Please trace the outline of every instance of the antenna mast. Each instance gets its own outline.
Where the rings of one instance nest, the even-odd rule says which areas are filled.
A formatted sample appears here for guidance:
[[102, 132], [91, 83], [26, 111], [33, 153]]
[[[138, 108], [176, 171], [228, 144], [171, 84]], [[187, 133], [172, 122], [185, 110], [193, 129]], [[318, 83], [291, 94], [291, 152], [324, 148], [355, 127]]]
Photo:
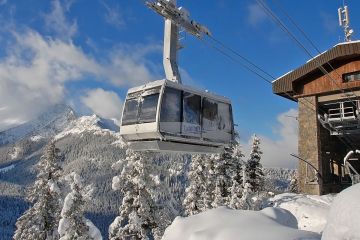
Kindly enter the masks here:
[[342, 9], [341, 6], [338, 10], [339, 21], [339, 25], [344, 28], [345, 38], [346, 43], [351, 41], [351, 37], [354, 32], [354, 30], [350, 28], [349, 23], [350, 25], [349, 13], [347, 5], [346, 7], [345, 5]]
[[181, 7], [177, 8], [176, 4], [178, 0], [158, 0], [154, 1], [146, 1], [146, 5], [157, 13], [165, 18], [164, 41], [163, 62], [165, 73], [167, 79], [176, 82], [181, 83], [181, 79], [178, 67], [177, 60], [178, 50], [181, 49], [179, 42], [179, 27], [198, 38], [202, 38], [204, 34], [205, 35], [211, 35], [210, 31], [204, 26], [190, 19], [190, 14], [185, 8]]

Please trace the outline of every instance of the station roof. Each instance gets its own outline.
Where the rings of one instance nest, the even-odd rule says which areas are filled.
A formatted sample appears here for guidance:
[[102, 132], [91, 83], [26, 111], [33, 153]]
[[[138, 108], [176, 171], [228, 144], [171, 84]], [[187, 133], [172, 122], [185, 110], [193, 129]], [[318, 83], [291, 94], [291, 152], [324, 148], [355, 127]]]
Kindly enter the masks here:
[[326, 69], [330, 68], [327, 67], [328, 63], [333, 64], [340, 61], [344, 61], [355, 58], [360, 57], [360, 41], [352, 41], [338, 44], [329, 50], [318, 55], [312, 59], [311, 59], [305, 64], [295, 70], [291, 71], [275, 80], [272, 84], [272, 88], [274, 93], [287, 98], [291, 99], [290, 96], [296, 95], [294, 89], [294, 83], [301, 84], [301, 81], [306, 79], [313, 74], [320, 71], [319, 67], [322, 66]]

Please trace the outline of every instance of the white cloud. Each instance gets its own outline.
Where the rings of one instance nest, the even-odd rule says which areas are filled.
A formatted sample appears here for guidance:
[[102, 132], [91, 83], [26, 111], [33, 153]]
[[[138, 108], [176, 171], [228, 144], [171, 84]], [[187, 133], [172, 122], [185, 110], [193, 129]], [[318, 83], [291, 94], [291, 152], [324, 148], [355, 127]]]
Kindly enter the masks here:
[[149, 81], [157, 80], [157, 76], [153, 73], [158, 71], [157, 67], [147, 60], [146, 56], [151, 53], [158, 52], [160, 53], [162, 49], [160, 45], [151, 44], [149, 45], [123, 45], [119, 46], [113, 50], [109, 57], [110, 64], [105, 64], [103, 73], [113, 84], [117, 86], [132, 85], [139, 85]]
[[96, 114], [101, 117], [108, 119], [113, 119], [120, 120], [122, 112], [122, 105], [123, 103], [119, 97], [115, 92], [111, 91], [106, 91], [100, 88], [96, 88], [98, 89], [89, 90], [86, 95], [81, 98], [81, 101]]
[[2, 59], [0, 59], [0, 101], [3, 107], [0, 113], [0, 129], [4, 129], [17, 123], [26, 121], [34, 117], [39, 113], [50, 105], [62, 101], [65, 92], [64, 83], [68, 81], [79, 80], [86, 74], [96, 74], [100, 69], [99, 65], [93, 60], [85, 55], [82, 51], [72, 44], [52, 39], [45, 39], [35, 31], [28, 30], [24, 33], [13, 33], [13, 43], [7, 47], [7, 55]]
[[123, 28], [125, 25], [125, 21], [120, 10], [118, 5], [114, 6], [111, 6], [111, 7], [103, 1], [101, 1], [106, 11], [105, 16], [105, 21], [109, 24], [119, 29]]
[[251, 3], [247, 8], [248, 11], [247, 20], [252, 26], [256, 26], [259, 24], [260, 24], [266, 20], [267, 16], [263, 9], [256, 3]]
[[0, 0], [0, 6], [3, 5], [5, 5], [7, 2], [7, 0]]
[[69, 10], [73, 1], [67, 1], [63, 4], [58, 0], [53, 0], [52, 3], [52, 9], [50, 13], [45, 15], [45, 22], [46, 26], [50, 31], [54, 32], [57, 36], [58, 37], [64, 40], [71, 40], [74, 35], [76, 35], [77, 31], [77, 23], [75, 20], [71, 22], [66, 18], [66, 11], [70, 11]]
[[[278, 123], [274, 130], [276, 135], [279, 139], [274, 139], [264, 136], [259, 135], [258, 137], [261, 139], [261, 148], [263, 152], [261, 161], [264, 167], [270, 167], [296, 168], [297, 164], [297, 160], [290, 156], [291, 153], [297, 154], [298, 150], [298, 123], [296, 119], [289, 116], [297, 116], [298, 114], [297, 110], [291, 109], [286, 112], [279, 115], [277, 119]], [[243, 147], [247, 158], [251, 150], [252, 143], [252, 139], [246, 142], [242, 142]]]
[[0, 130], [3, 130], [22, 122], [30, 120], [40, 113], [50, 105], [64, 101], [64, 97], [66, 92], [66, 83], [70, 81], [79, 81], [89, 77], [99, 81], [106, 81], [114, 85], [126, 87], [137, 85], [154, 79], [151, 68], [155, 68], [146, 60], [147, 53], [157, 51], [157, 47], [153, 45], [141, 45], [132, 47], [126, 46], [116, 48], [106, 59], [101, 62], [89, 56], [71, 42], [50, 38], [45, 38], [35, 31], [29, 29], [22, 33], [17, 32], [13, 29], [13, 41], [6, 47], [7, 53], [0, 61], [0, 99], [1, 107], [6, 107], [0, 111]]
[[[43, 17], [48, 29], [54, 33], [52, 37], [45, 37], [32, 29], [17, 26], [15, 22], [0, 31], [0, 40], [3, 39], [2, 46], [6, 50], [4, 55], [0, 57], [0, 131], [27, 121], [35, 117], [51, 105], [61, 102], [71, 102], [71, 99], [63, 99], [68, 96], [66, 87], [68, 82], [89, 79], [100, 81], [105, 81], [117, 87], [131, 87], [156, 79], [154, 72], [159, 72], [158, 66], [147, 60], [149, 54], [162, 52], [160, 44], [136, 45], [119, 45], [109, 50], [107, 54], [102, 55], [101, 60], [96, 59], [83, 51], [80, 47], [75, 45], [72, 39], [77, 32], [77, 26], [76, 21], [69, 21], [66, 16], [75, 0], [52, 0], [51, 5], [51, 11]], [[101, 113], [105, 116], [109, 114]]]

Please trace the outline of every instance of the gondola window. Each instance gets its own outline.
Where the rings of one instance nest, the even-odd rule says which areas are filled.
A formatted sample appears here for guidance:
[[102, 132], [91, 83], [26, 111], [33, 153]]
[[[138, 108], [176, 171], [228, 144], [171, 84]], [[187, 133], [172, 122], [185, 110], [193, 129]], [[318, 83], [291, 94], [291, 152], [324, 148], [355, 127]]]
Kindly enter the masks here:
[[156, 120], [156, 116], [158, 101], [159, 95], [158, 93], [156, 94], [145, 96], [142, 98], [140, 112], [139, 121], [140, 123], [144, 123], [155, 122]]
[[137, 122], [137, 116], [139, 103], [139, 99], [137, 98], [133, 99], [130, 99], [126, 100], [122, 121], [122, 125], [129, 125], [133, 124]]
[[181, 122], [181, 91], [171, 88], [166, 87], [162, 102], [161, 117], [161, 122]]

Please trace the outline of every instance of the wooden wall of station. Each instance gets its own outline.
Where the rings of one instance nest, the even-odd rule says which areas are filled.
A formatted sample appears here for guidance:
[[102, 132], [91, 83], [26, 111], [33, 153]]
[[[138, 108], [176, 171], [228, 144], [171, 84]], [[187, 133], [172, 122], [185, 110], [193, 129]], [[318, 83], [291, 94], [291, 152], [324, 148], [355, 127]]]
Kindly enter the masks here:
[[295, 82], [295, 88], [299, 94], [295, 97], [299, 97], [315, 95], [320, 95], [325, 93], [329, 93], [339, 91], [339, 88], [344, 89], [344, 90], [349, 89], [360, 88], [360, 81], [356, 81], [345, 83], [343, 81], [343, 74], [360, 71], [360, 59], [343, 65], [329, 72], [329, 75], [325, 75], [310, 81], [306, 83], [299, 83], [302, 85], [297, 87]]

